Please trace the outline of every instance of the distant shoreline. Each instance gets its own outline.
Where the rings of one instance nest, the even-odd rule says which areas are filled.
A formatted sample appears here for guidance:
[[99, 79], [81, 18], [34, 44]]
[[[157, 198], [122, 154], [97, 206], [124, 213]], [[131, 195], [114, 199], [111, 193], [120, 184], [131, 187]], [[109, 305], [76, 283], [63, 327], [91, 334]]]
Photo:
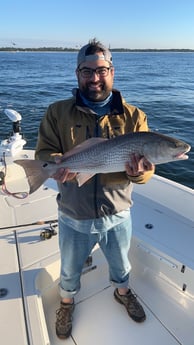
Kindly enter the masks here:
[[[0, 52], [78, 52], [79, 49], [74, 48], [50, 47], [29, 48], [4, 47], [0, 47]], [[194, 52], [194, 49], [136, 49], [118, 48], [109, 49], [111, 50], [111, 52]]]

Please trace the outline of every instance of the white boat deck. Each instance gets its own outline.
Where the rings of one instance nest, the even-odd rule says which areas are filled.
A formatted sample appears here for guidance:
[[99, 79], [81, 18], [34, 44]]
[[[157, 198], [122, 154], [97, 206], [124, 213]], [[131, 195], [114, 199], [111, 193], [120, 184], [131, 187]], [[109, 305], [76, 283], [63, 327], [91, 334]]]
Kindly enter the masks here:
[[[2, 229], [0, 233], [1, 245], [0, 257], [1, 263], [0, 289], [8, 289], [8, 294], [0, 297], [0, 335], [6, 345], [18, 344], [23, 345], [57, 345], [63, 343], [69, 345], [130, 345], [148, 345], [152, 344], [163, 345], [194, 345], [193, 327], [194, 321], [194, 258], [193, 254], [194, 232], [194, 207], [193, 192], [186, 188], [180, 188], [175, 184], [159, 178], [155, 176], [146, 186], [135, 186], [134, 195], [134, 205], [132, 209], [133, 219], [133, 237], [130, 253], [130, 259], [132, 263], [131, 286], [146, 310], [147, 320], [139, 325], [129, 318], [124, 308], [114, 300], [113, 295], [114, 290], [109, 281], [106, 261], [98, 247], [94, 247], [92, 265], [84, 269], [82, 277], [82, 288], [75, 300], [76, 304], [72, 336], [68, 339], [63, 341], [58, 339], [55, 334], [55, 312], [60, 302], [58, 293], [59, 269], [58, 235], [54, 236], [48, 240], [40, 240], [40, 232], [49, 227], [49, 224], [33, 224], [41, 220], [52, 220], [57, 218], [55, 198], [56, 191], [41, 189], [27, 199], [22, 201], [1, 195], [1, 202], [12, 227], [7, 229], [8, 224], [4, 224], [1, 216], [0, 224]], [[183, 208], [183, 197], [187, 206]]]

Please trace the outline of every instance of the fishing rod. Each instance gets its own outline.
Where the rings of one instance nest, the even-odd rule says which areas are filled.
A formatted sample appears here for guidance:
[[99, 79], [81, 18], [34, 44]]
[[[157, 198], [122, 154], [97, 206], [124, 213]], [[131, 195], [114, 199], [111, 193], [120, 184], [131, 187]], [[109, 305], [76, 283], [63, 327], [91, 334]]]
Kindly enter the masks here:
[[0, 230], [15, 229], [15, 228], [24, 227], [36, 225], [40, 225], [49, 224], [58, 223], [58, 220], [56, 219], [52, 219], [54, 220], [43, 221], [39, 221], [31, 223], [27, 223], [19, 225], [15, 225], [3, 227], [0, 227]]

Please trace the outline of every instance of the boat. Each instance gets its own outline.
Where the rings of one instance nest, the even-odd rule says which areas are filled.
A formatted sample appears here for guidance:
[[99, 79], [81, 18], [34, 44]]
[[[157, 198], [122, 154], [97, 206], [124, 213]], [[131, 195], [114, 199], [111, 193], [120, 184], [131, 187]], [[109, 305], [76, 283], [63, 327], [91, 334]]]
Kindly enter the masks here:
[[28, 186], [23, 169], [14, 163], [15, 159], [34, 158], [34, 150], [24, 148], [26, 142], [21, 135], [21, 115], [14, 110], [8, 109], [4, 111], [13, 124], [13, 133], [6, 139], [1, 141], [0, 150], [1, 159], [0, 168], [0, 203], [1, 207], [0, 228], [0, 258], [1, 264], [0, 287], [0, 336], [2, 345], [58, 345], [63, 343], [67, 345], [143, 345], [194, 345], [193, 327], [194, 323], [194, 257], [193, 253], [194, 233], [194, 194], [192, 189], [155, 174], [145, 185], [134, 185], [132, 214], [133, 226], [133, 234], [129, 256], [132, 266], [130, 278], [130, 287], [144, 307], [146, 314], [145, 322], [138, 324], [129, 318], [124, 307], [114, 301], [113, 294], [113, 287], [109, 284], [107, 263], [98, 246], [94, 248], [83, 269], [81, 280], [81, 290], [75, 298], [76, 307], [74, 314], [72, 335], [64, 341], [58, 339], [55, 333], [55, 314], [60, 302], [58, 290], [60, 261], [58, 242], [57, 203], [56, 205], [57, 185], [53, 179], [49, 179], [34, 193], [28, 196]]

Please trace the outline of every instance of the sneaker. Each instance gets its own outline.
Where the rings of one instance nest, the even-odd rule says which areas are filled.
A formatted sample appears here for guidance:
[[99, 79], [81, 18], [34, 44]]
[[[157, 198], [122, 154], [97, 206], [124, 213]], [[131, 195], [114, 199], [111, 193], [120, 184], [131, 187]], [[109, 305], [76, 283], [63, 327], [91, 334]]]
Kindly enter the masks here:
[[71, 335], [72, 329], [72, 315], [75, 307], [74, 304], [68, 304], [61, 302], [60, 307], [56, 312], [56, 333], [59, 339], [65, 339], [67, 338]]
[[133, 294], [130, 289], [126, 295], [120, 295], [118, 291], [118, 289], [117, 288], [114, 292], [114, 296], [117, 302], [124, 305], [129, 315], [134, 321], [139, 322], [143, 322], [146, 318], [145, 312], [144, 312], [143, 308], [137, 300], [136, 295]]

